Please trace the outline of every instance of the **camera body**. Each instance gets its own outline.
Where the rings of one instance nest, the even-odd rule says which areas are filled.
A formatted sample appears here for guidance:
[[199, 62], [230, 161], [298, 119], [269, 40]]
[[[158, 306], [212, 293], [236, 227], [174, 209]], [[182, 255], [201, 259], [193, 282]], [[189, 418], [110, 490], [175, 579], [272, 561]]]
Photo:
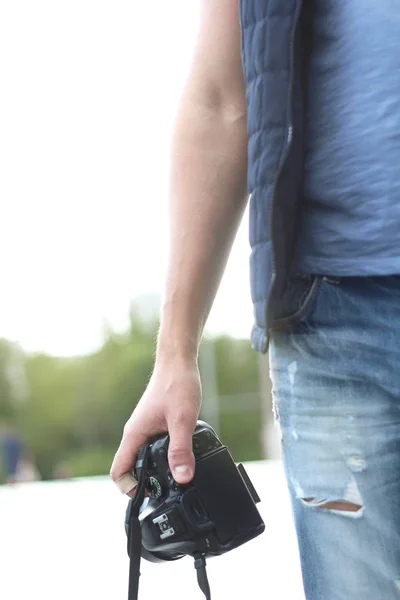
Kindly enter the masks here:
[[[154, 440], [139, 453], [135, 468], [136, 479], [143, 478], [147, 496], [143, 502], [139, 513], [142, 541], [142, 557], [152, 562], [170, 561], [179, 559], [186, 555], [211, 557], [223, 554], [239, 546], [261, 534], [265, 527], [256, 505], [260, 500], [242, 465], [236, 465], [227, 447], [222, 444], [212, 427], [202, 421], [198, 421], [193, 437], [193, 450], [196, 461], [195, 476], [190, 484], [180, 485], [174, 481], [168, 463], [169, 434], [165, 434]], [[129, 522], [129, 506], [127, 516], [127, 527]]]

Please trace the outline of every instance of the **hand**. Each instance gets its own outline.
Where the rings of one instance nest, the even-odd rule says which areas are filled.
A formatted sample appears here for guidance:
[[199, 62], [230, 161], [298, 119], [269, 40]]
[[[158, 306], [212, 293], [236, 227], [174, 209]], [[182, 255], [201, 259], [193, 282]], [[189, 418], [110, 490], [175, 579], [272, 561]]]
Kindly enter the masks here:
[[[192, 436], [199, 415], [201, 404], [201, 387], [199, 371], [196, 361], [179, 359], [156, 364], [152, 377], [145, 392], [124, 428], [122, 440], [114, 458], [110, 473], [112, 480], [116, 481], [126, 473], [131, 472], [135, 463], [139, 448], [155, 435], [160, 433], [169, 432], [170, 436], [168, 459], [172, 474], [177, 483], [182, 484], [189, 483], [193, 478], [195, 467], [195, 461], [192, 449]], [[133, 497], [134, 489], [128, 494]]]

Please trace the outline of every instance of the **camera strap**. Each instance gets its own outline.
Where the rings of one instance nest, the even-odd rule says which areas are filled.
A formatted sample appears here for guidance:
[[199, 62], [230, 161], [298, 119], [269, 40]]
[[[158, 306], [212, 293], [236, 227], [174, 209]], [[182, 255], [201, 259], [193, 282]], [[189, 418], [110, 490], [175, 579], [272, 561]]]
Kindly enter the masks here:
[[128, 552], [130, 557], [129, 574], [129, 585], [128, 600], [138, 600], [138, 596], [140, 573], [141, 551], [142, 540], [141, 535], [141, 527], [138, 517], [134, 518], [131, 518], [129, 522], [129, 531]]
[[130, 502], [128, 510], [128, 554], [130, 559], [129, 574], [129, 583], [128, 600], [138, 600], [142, 543], [141, 525], [139, 519], [140, 509], [144, 500], [145, 490], [146, 463], [148, 457], [149, 447], [147, 446], [137, 459], [141, 466], [138, 484], [136, 490], [134, 498]]
[[204, 554], [199, 554], [194, 556], [195, 560], [195, 566], [197, 573], [197, 578], [199, 586], [206, 598], [206, 600], [211, 600], [211, 593], [207, 575], [206, 566], [206, 560]]
[[[149, 451], [149, 446], [142, 448], [138, 456], [137, 465], [140, 466], [138, 470], [139, 478], [134, 498], [130, 501], [127, 518], [128, 528], [128, 554], [130, 559], [129, 572], [129, 577], [128, 600], [138, 600], [142, 546], [142, 536], [139, 518], [140, 509], [142, 505], [145, 495], [146, 464], [148, 459]], [[198, 553], [193, 556], [195, 560], [194, 565], [196, 569], [198, 584], [206, 599], [211, 600], [211, 593], [206, 570], [206, 559], [204, 554]]]

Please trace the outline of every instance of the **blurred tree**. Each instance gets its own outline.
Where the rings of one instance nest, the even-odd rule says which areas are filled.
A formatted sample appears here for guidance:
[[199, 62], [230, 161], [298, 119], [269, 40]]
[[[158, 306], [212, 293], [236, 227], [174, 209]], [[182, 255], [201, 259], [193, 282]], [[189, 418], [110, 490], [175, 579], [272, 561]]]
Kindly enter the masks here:
[[218, 389], [221, 396], [237, 394], [259, 394], [258, 367], [257, 356], [247, 340], [235, 339], [225, 335], [216, 338], [215, 343], [215, 348], [218, 376]]
[[20, 423], [24, 438], [34, 454], [42, 477], [50, 478], [60, 463], [70, 462], [74, 475], [107, 473], [122, 432], [123, 426], [144, 391], [152, 369], [154, 340], [156, 323], [143, 325], [132, 313], [129, 331], [123, 335], [117, 335], [108, 327], [103, 345], [98, 351], [90, 355], [69, 359], [41, 355], [27, 356], [26, 369], [29, 391], [29, 400], [21, 412]]
[[80, 438], [84, 446], [96, 446], [112, 445], [114, 449], [119, 442], [123, 427], [144, 391], [152, 371], [154, 348], [155, 324], [144, 325], [132, 314], [130, 330], [124, 335], [117, 335], [110, 332], [101, 349], [86, 359], [86, 367], [83, 372], [78, 394], [75, 426], [80, 433]]
[[13, 344], [4, 339], [0, 339], [0, 419], [3, 418], [9, 419], [15, 417], [18, 406], [18, 397], [14, 377], [14, 364], [20, 357], [19, 349]]
[[221, 336], [216, 339], [215, 344], [220, 412], [220, 435], [223, 440], [230, 448], [235, 459], [243, 461], [260, 459], [262, 454], [261, 440], [262, 430], [262, 422], [261, 399], [259, 391], [259, 377], [257, 356], [250, 346], [247, 340], [234, 339], [228, 336]]
[[36, 459], [39, 470], [44, 478], [51, 477], [55, 465], [63, 458], [70, 448], [75, 446], [78, 442], [78, 437], [73, 426], [75, 409], [74, 400], [81, 373], [84, 367], [84, 359], [62, 359], [41, 354], [26, 357], [26, 374], [29, 393], [28, 400], [21, 410], [19, 417], [20, 429], [28, 446]]
[[[16, 403], [7, 374], [7, 363], [10, 350], [8, 342], [0, 341], [0, 416], [15, 416], [26, 443], [36, 459], [41, 475], [50, 479], [54, 473], [69, 472], [75, 477], [107, 473], [114, 453], [119, 443], [123, 427], [146, 387], [153, 367], [154, 343], [157, 327], [157, 321], [144, 321], [132, 308], [129, 329], [123, 334], [116, 334], [108, 326], [101, 349], [89, 355], [72, 358], [59, 358], [43, 354], [27, 355], [24, 360], [27, 393], [26, 402]], [[231, 449], [236, 460], [258, 459], [261, 455], [260, 437], [261, 417], [257, 357], [246, 341], [221, 336], [214, 339], [213, 348], [216, 364], [215, 374], [222, 439]]]
[[13, 411], [13, 400], [12, 396], [11, 387], [7, 374], [8, 350], [8, 345], [6, 341], [0, 338], [0, 417], [10, 417]]

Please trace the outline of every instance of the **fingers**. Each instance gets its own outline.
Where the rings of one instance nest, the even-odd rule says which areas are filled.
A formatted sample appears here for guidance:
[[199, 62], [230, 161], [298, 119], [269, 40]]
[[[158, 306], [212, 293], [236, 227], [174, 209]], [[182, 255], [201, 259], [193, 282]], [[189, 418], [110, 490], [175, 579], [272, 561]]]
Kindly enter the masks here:
[[110, 473], [112, 479], [122, 491], [132, 497], [134, 496], [137, 483], [132, 479], [132, 473], [140, 447], [148, 443], [150, 438], [158, 432], [169, 431], [170, 439], [168, 457], [171, 471], [175, 480], [179, 484], [187, 484], [193, 479], [195, 468], [195, 461], [192, 449], [192, 437], [197, 421], [198, 412], [197, 405], [193, 404], [177, 410], [175, 406], [169, 404], [170, 414], [160, 419], [160, 410], [154, 411], [138, 411], [138, 406], [125, 426], [122, 439], [113, 461]]
[[146, 436], [135, 428], [129, 420], [125, 427], [123, 436], [119, 447], [115, 455], [110, 472], [111, 479], [120, 487], [119, 482], [123, 481], [125, 486], [123, 492], [133, 497], [136, 484], [132, 477], [128, 482], [129, 476], [134, 467], [139, 449], [147, 440]]
[[116, 480], [114, 482], [120, 491], [124, 494], [128, 494], [132, 492], [137, 486], [138, 482], [131, 473], [125, 473], [123, 476]]
[[192, 449], [192, 437], [196, 421], [186, 417], [173, 421], [169, 428], [170, 440], [168, 457], [171, 471], [176, 482], [180, 484], [184, 484], [188, 483], [193, 479], [195, 468], [195, 461]]

